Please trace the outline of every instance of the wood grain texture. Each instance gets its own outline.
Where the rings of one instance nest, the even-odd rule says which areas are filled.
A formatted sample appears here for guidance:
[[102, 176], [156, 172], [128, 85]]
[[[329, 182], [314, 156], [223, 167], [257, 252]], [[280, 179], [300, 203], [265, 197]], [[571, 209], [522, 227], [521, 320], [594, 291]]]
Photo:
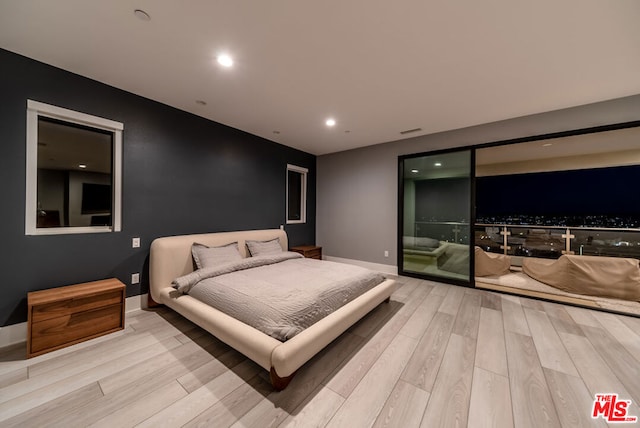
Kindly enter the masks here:
[[28, 293], [27, 300], [28, 311], [27, 332], [27, 356], [32, 357], [112, 332], [123, 329], [125, 324], [124, 317], [125, 286], [118, 279], [110, 279], [38, 291]]
[[452, 331], [455, 334], [473, 339], [477, 339], [481, 304], [481, 296], [467, 292], [466, 292], [462, 300]]
[[394, 388], [377, 418], [373, 426], [375, 428], [412, 427], [419, 426], [428, 402], [430, 394], [429, 393], [406, 382], [399, 380]]
[[508, 376], [508, 369], [502, 316], [501, 312], [483, 307], [481, 308], [478, 337], [478, 344], [475, 357], [475, 366], [494, 373], [504, 376]]
[[441, 312], [446, 313], [452, 315], [457, 315], [465, 293], [463, 287], [450, 287], [446, 296], [439, 310]]
[[[568, 334], [564, 333], [559, 333], [565, 346], [573, 360], [580, 374], [592, 397], [596, 394], [605, 391], [613, 391], [619, 394], [620, 398], [630, 399], [631, 395], [621, 381], [611, 369], [605, 360], [603, 355], [601, 355], [587, 337]], [[640, 409], [637, 402], [633, 402], [629, 413], [640, 416]]]
[[348, 361], [343, 367], [339, 367], [331, 376], [331, 379], [325, 385], [345, 398], [350, 395], [360, 381], [366, 374], [376, 361], [397, 335], [417, 308], [422, 302], [431, 289], [417, 287], [411, 294], [412, 299], [401, 307], [394, 316], [375, 333], [375, 335], [368, 339], [354, 358]]
[[153, 400], [149, 400], [149, 396], [143, 396], [93, 423], [89, 427], [93, 428], [132, 427], [142, 422], [160, 412], [165, 408], [188, 395], [187, 391], [184, 390], [179, 383], [174, 381], [163, 386], [159, 389], [153, 392]]
[[502, 298], [502, 306], [504, 329], [507, 331], [524, 335], [531, 335], [520, 300], [517, 297], [504, 295]]
[[426, 391], [431, 391], [445, 352], [453, 326], [454, 316], [439, 312], [434, 317], [418, 344], [414, 353], [405, 368], [401, 376], [403, 380], [416, 386]]
[[618, 317], [612, 314], [606, 313], [595, 313], [594, 315], [610, 335], [626, 349], [638, 362], [640, 365], [640, 331], [634, 331]]
[[32, 427], [59, 426], [65, 426], [66, 422], [64, 420], [68, 414], [73, 414], [78, 412], [85, 405], [101, 398], [103, 394], [97, 382], [93, 382], [86, 385], [55, 399], [43, 403], [13, 417], [2, 421], [0, 425], [4, 427]]
[[319, 386], [316, 391], [312, 392], [307, 399], [278, 426], [280, 428], [295, 428], [318, 427], [324, 427], [344, 402], [345, 399], [331, 390], [325, 387]]
[[469, 420], [468, 427], [482, 427], [508, 428], [514, 426], [512, 412], [511, 397], [508, 378], [486, 370], [476, 367], [474, 371], [469, 414]]
[[565, 309], [564, 306], [554, 303], [546, 302], [542, 302], [544, 310], [547, 314], [549, 319], [557, 332], [563, 332], [571, 334], [580, 335], [584, 334], [580, 327], [569, 314]]
[[235, 423], [240, 418], [257, 405], [272, 391], [271, 385], [259, 375], [257, 375], [208, 408], [183, 426], [186, 427], [228, 427]]
[[417, 344], [416, 340], [399, 334], [389, 345], [371, 369], [352, 392], [327, 425], [327, 427], [340, 427], [369, 426], [373, 424], [378, 414], [384, 406], [401, 373]]
[[247, 381], [256, 375], [261, 369], [251, 361], [247, 360], [232, 369], [234, 370], [227, 371], [201, 387], [182, 398], [165, 407], [138, 425], [140, 427], [175, 426], [182, 426], [214, 404], [216, 403]]
[[564, 347], [561, 340], [548, 317], [546, 313], [536, 310], [525, 308], [524, 310], [540, 361], [542, 366], [554, 370], [560, 371], [569, 375], [575, 376], [579, 376], [577, 371], [570, 357]]
[[502, 300], [500, 294], [496, 293], [482, 293], [482, 307], [499, 311], [501, 311], [502, 307]]
[[[286, 390], [275, 393], [269, 384], [267, 372], [167, 307], [128, 313], [125, 330], [29, 359], [24, 358], [25, 344], [0, 350], [0, 426], [38, 427], [115, 426], [256, 426], [373, 426], [508, 426], [525, 427], [556, 426], [600, 426], [602, 421], [591, 421], [585, 412], [595, 393], [614, 392], [633, 401], [629, 413], [640, 416], [636, 400], [640, 387], [637, 353], [640, 319], [544, 302], [522, 304], [522, 298], [409, 278], [398, 278], [402, 285], [387, 305], [382, 305], [303, 366]], [[576, 373], [570, 375], [547, 367], [549, 359], [573, 363]], [[564, 348], [568, 356], [558, 357]]]
[[420, 339], [433, 318], [434, 317], [444, 298], [442, 296], [432, 295], [430, 292], [426, 297], [421, 304], [412, 315], [400, 331], [400, 333], [416, 339]]
[[444, 357], [436, 378], [434, 386], [420, 427], [431, 427], [435, 426], [448, 427], [466, 427], [468, 422], [468, 414], [471, 395], [476, 340], [467, 337], [451, 334]]
[[602, 419], [594, 420], [590, 417], [593, 406], [593, 397], [589, 392], [582, 379], [553, 370], [543, 368], [546, 380], [560, 420], [563, 428], [568, 427], [580, 428], [589, 426], [600, 427], [606, 427], [607, 425]]
[[604, 359], [613, 372], [623, 384], [629, 392], [635, 403], [640, 403], [640, 382], [636, 382], [640, 377], [640, 365], [636, 359], [625, 349], [624, 345], [618, 341], [607, 332], [602, 329], [584, 326], [583, 330], [586, 336], [598, 352]]
[[1, 374], [0, 375], [0, 389], [21, 381], [28, 379], [28, 367], [24, 367], [20, 368]]
[[509, 366], [510, 388], [512, 400], [514, 422], [515, 426], [536, 428], [543, 427], [560, 427], [560, 422], [546, 382], [540, 361], [532, 337], [506, 331], [505, 340]]
[[569, 306], [564, 306], [565, 310], [578, 325], [583, 325], [597, 328], [601, 326], [593, 315], [596, 312], [591, 310]]

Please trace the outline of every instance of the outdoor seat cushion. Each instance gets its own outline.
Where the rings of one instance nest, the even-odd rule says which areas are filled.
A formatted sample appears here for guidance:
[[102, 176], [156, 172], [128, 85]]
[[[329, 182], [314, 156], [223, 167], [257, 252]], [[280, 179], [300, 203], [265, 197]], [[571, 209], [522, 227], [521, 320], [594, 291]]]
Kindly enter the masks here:
[[567, 292], [596, 296], [636, 301], [640, 301], [640, 260], [631, 258], [624, 258], [593, 256], [563, 255], [557, 260], [530, 258], [523, 258], [523, 271], [532, 278]]
[[511, 257], [507, 255], [486, 252], [476, 245], [475, 250], [475, 277], [494, 276], [499, 276], [508, 273], [511, 265]]

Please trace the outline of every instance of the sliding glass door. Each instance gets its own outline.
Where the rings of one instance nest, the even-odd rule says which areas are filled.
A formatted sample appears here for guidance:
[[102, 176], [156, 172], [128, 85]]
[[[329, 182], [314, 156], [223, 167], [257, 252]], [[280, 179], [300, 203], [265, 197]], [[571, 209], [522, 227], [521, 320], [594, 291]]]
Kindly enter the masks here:
[[453, 152], [406, 156], [400, 158], [400, 193], [399, 252], [399, 272], [405, 274], [467, 285], [471, 285], [471, 268], [473, 257], [471, 249], [472, 199], [473, 154], [471, 150]]

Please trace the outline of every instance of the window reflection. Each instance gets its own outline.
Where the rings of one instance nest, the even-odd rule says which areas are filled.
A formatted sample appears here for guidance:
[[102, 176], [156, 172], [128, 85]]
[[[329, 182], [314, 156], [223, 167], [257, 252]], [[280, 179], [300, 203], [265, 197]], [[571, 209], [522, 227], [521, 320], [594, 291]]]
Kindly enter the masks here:
[[459, 280], [468, 281], [470, 276], [470, 196], [471, 182], [470, 175], [471, 159], [469, 151], [407, 158], [403, 160], [403, 228], [402, 237], [403, 271]]
[[112, 226], [113, 184], [113, 133], [45, 117], [38, 117], [37, 168], [37, 205], [36, 228], [63, 227]]

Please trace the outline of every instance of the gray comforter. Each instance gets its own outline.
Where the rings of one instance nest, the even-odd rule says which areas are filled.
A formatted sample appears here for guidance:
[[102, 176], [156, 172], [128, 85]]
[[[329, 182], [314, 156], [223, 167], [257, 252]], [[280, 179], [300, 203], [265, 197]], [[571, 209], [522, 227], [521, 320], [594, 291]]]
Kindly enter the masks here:
[[382, 275], [357, 266], [307, 259], [296, 253], [285, 252], [281, 254], [248, 258], [213, 268], [201, 269], [173, 281], [175, 288], [281, 341], [285, 341], [383, 281]]

